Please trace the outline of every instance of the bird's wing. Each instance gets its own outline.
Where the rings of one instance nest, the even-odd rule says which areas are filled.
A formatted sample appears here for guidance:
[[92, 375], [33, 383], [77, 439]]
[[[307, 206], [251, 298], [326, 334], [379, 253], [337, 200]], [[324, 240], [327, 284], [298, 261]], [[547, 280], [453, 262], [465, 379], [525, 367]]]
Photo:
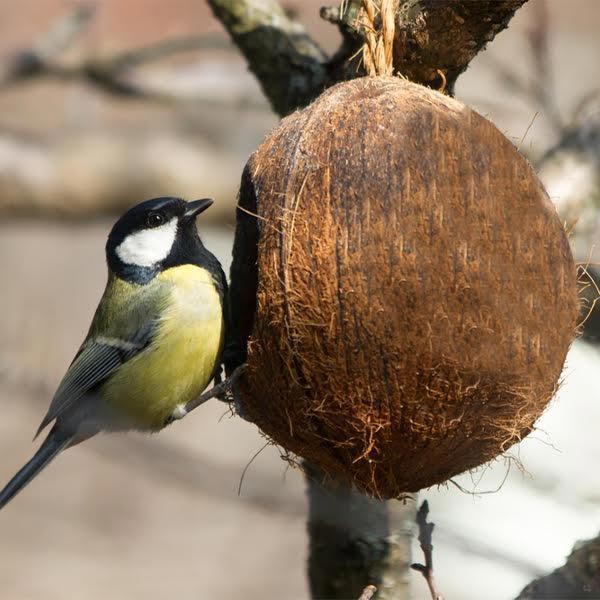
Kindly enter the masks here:
[[48, 410], [37, 431], [36, 436], [52, 421], [66, 412], [81, 398], [108, 377], [119, 367], [142, 351], [151, 342], [155, 328], [151, 322], [130, 339], [126, 340], [112, 337], [98, 336], [86, 340], [80, 349], [60, 384]]
[[38, 434], [51, 422], [72, 408], [82, 397], [104, 381], [117, 369], [139, 353], [151, 343], [159, 321], [161, 312], [170, 293], [170, 288], [156, 279], [144, 286], [135, 286], [111, 275], [103, 297], [94, 316], [88, 335], [66, 373], [38, 430]]

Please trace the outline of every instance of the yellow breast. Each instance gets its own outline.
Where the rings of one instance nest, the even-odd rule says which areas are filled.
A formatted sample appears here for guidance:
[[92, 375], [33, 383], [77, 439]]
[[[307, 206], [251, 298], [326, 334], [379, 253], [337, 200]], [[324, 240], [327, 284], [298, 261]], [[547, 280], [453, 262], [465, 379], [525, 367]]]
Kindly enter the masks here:
[[204, 269], [191, 265], [183, 265], [163, 271], [157, 277], [170, 285], [170, 295], [151, 345], [120, 368], [103, 387], [102, 396], [109, 405], [132, 421], [136, 428], [156, 430], [162, 427], [177, 405], [186, 403], [201, 393], [211, 380], [223, 343], [224, 326], [221, 301], [210, 273]]

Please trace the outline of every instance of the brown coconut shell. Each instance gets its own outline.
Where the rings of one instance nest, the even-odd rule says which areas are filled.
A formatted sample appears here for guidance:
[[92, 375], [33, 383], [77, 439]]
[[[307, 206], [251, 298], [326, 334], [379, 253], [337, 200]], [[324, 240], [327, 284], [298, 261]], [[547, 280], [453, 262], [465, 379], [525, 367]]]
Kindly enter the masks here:
[[430, 486], [495, 458], [528, 434], [554, 393], [575, 328], [578, 310], [575, 268], [565, 232], [555, 210], [530, 165], [494, 125], [462, 103], [431, 90], [397, 78], [360, 78], [333, 86], [308, 107], [284, 119], [249, 159], [240, 195], [242, 205], [256, 211], [259, 235], [257, 309], [248, 347], [248, 366], [242, 397], [242, 409], [276, 443], [379, 498], [392, 498]]

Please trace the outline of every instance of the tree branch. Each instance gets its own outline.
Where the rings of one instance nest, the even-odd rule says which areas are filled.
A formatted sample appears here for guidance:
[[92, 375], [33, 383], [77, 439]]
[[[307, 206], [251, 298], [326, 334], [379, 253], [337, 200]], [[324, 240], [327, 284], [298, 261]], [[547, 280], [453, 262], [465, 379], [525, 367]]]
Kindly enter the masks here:
[[49, 30], [43, 35], [39, 39], [32, 47], [17, 54], [9, 65], [5, 68], [0, 76], [0, 86], [26, 79], [41, 73], [46, 69], [48, 64], [64, 51], [69, 48], [90, 24], [95, 13], [93, 6], [80, 6], [71, 13], [53, 23]]
[[428, 500], [424, 500], [416, 515], [416, 520], [419, 532], [418, 537], [419, 543], [425, 559], [425, 564], [413, 563], [411, 568], [421, 573], [425, 579], [429, 588], [432, 600], [443, 600], [442, 596], [437, 590], [433, 574], [433, 552], [432, 535], [435, 525], [434, 523], [427, 522], [427, 518], [429, 511]]
[[33, 52], [26, 51], [18, 55], [13, 63], [6, 68], [0, 78], [0, 89], [19, 84], [35, 77], [48, 77], [68, 81], [78, 80], [92, 85], [103, 92], [123, 97], [160, 101], [181, 100], [181, 96], [169, 89], [162, 90], [149, 88], [134, 79], [131, 75], [131, 68], [151, 61], [155, 61], [180, 52], [200, 49], [224, 47], [222, 40], [212, 36], [198, 36], [166, 40], [153, 45], [120, 53], [108, 58], [85, 57], [78, 61], [66, 63], [55, 59], [41, 59]]
[[232, 48], [232, 44], [219, 35], [209, 34], [198, 36], [188, 36], [163, 40], [143, 47], [131, 49], [104, 58], [90, 57], [82, 57], [78, 60], [66, 61], [60, 57], [64, 51], [69, 48], [91, 23], [95, 12], [91, 7], [83, 6], [78, 8], [52, 25], [31, 47], [20, 52], [10, 61], [0, 69], [0, 89], [12, 86], [34, 78], [47, 77], [68, 81], [75, 80], [84, 81], [107, 93], [123, 97], [162, 101], [179, 100], [183, 98], [170, 88], [162, 89], [150, 88], [131, 77], [133, 68], [183, 52], [207, 49]]
[[515, 11], [528, 0], [479, 0], [475, 3], [471, 0], [408, 0], [401, 5], [398, 14], [394, 52], [394, 65], [399, 72], [410, 79], [432, 87], [441, 87], [442, 80], [439, 70], [444, 73], [447, 92], [452, 94], [457, 77], [465, 70], [472, 59], [501, 31], [506, 28]]
[[600, 598], [600, 536], [591, 540], [576, 544], [564, 565], [547, 575], [535, 580], [525, 587], [516, 600], [555, 600], [565, 598], [572, 600], [596, 599]]
[[308, 569], [311, 597], [316, 599], [327, 598], [357, 598], [361, 592], [368, 592], [367, 583], [377, 587], [377, 598], [383, 600], [404, 598], [408, 596], [409, 584], [406, 574], [410, 558], [410, 531], [404, 535], [399, 531], [398, 522], [412, 520], [414, 513], [414, 503], [398, 504], [395, 511], [389, 510], [388, 503], [367, 497], [345, 482], [330, 479], [315, 466], [304, 462], [308, 486], [309, 504], [308, 530], [310, 542]]
[[275, 0], [207, 0], [215, 15], [224, 25], [247, 60], [251, 71], [255, 74], [262, 87], [265, 94], [278, 114], [285, 115], [298, 108], [306, 105], [327, 86], [326, 55], [308, 35], [300, 24], [289, 17]]

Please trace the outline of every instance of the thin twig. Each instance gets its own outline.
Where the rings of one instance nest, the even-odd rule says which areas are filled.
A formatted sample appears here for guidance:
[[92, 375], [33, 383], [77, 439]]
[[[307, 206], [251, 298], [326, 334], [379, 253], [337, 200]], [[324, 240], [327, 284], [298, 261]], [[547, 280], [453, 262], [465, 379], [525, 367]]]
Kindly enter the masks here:
[[358, 600], [371, 600], [373, 596], [376, 592], [377, 591], [377, 587], [373, 585], [367, 585], [363, 590]]
[[[78, 8], [70, 14], [62, 18], [30, 48], [19, 52], [13, 60], [0, 71], [0, 89], [18, 84], [36, 77], [51, 77], [61, 80], [82, 80], [106, 92], [119, 96], [161, 101], [180, 100], [179, 96], [171, 90], [159, 90], [148, 88], [131, 77], [133, 68], [144, 64], [162, 59], [178, 53], [209, 49], [232, 49], [233, 45], [220, 34], [209, 34], [168, 39], [143, 47], [126, 50], [107, 57], [99, 58], [91, 56], [83, 57], [76, 61], [60, 59], [62, 54], [90, 24], [94, 15], [93, 7], [86, 6]], [[184, 99], [191, 100], [190, 96], [186, 95]]]
[[230, 50], [234, 50], [234, 45], [220, 33], [208, 33], [203, 35], [184, 36], [177, 38], [173, 38], [162, 40], [146, 46], [124, 51], [115, 56], [111, 61], [121, 67], [129, 67], [163, 59], [171, 55], [184, 52], [203, 50], [213, 50], [217, 49]]
[[63, 52], [68, 49], [90, 24], [95, 13], [94, 5], [85, 5], [77, 8], [71, 13], [55, 21], [47, 31], [29, 48], [18, 53], [0, 75], [0, 85], [5, 85], [39, 75], [46, 69], [47, 65]]
[[425, 564], [417, 563], [411, 564], [411, 568], [421, 573], [425, 579], [429, 588], [432, 600], [443, 600], [443, 596], [437, 591], [433, 574], [433, 560], [432, 556], [433, 552], [432, 535], [435, 524], [427, 522], [427, 518], [429, 511], [428, 500], [424, 500], [416, 515], [416, 520], [419, 531], [418, 539], [425, 559]]
[[38, 42], [34, 47], [34, 51], [39, 58], [46, 60], [63, 52], [70, 47], [73, 43], [87, 28], [91, 23], [95, 14], [96, 7], [92, 4], [77, 7], [73, 12], [66, 16], [59, 19]]

